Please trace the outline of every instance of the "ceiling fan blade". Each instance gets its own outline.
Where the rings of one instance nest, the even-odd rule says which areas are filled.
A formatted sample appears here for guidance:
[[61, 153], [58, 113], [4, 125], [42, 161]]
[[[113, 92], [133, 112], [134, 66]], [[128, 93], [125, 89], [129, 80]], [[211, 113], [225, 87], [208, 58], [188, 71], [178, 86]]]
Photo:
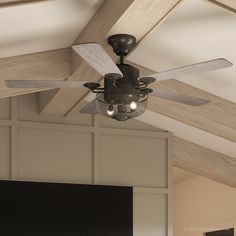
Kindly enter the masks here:
[[103, 76], [110, 73], [114, 73], [119, 74], [123, 77], [122, 73], [111, 58], [106, 52], [101, 45], [100, 45], [96, 43], [88, 43], [84, 44], [72, 45], [73, 50], [77, 53], [92, 67], [99, 73]]
[[83, 81], [73, 81], [55, 80], [6, 80], [5, 83], [8, 88], [79, 88], [83, 87], [83, 84], [87, 82]]
[[170, 79], [187, 74], [197, 72], [204, 72], [216, 70], [226, 68], [232, 66], [233, 64], [227, 60], [223, 58], [219, 58], [217, 59], [190, 65], [185, 66], [172, 69], [164, 71], [159, 72], [155, 74], [148, 75], [148, 77], [153, 77], [157, 79], [157, 81], [160, 81]]
[[178, 94], [179, 93], [171, 92], [167, 91], [158, 89], [154, 89], [154, 91], [150, 94], [152, 95], [162, 99], [164, 99], [179, 103], [182, 103], [186, 105], [194, 106], [198, 106], [206, 104], [210, 102], [209, 100], [204, 99], [190, 96]]
[[80, 113], [89, 114], [99, 114], [99, 113], [96, 106], [96, 99], [93, 100], [83, 107], [80, 111]]

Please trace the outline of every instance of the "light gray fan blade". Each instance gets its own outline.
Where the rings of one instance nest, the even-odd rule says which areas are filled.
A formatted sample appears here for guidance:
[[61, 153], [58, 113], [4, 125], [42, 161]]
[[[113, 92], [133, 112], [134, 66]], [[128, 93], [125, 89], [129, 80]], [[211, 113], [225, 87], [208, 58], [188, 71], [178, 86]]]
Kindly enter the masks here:
[[146, 77], [152, 77], [157, 79], [157, 81], [167, 80], [170, 79], [174, 78], [187, 74], [197, 72], [203, 72], [216, 70], [226, 68], [232, 66], [233, 64], [227, 60], [223, 58], [218, 58], [220, 59], [216, 59], [208, 61], [195, 64], [189, 65], [182, 67], [175, 68], [170, 70], [158, 72], [159, 73], [149, 75]]
[[119, 74], [123, 77], [122, 73], [111, 58], [106, 52], [101, 45], [100, 45], [96, 43], [88, 43], [86, 44], [82, 44], [74, 45], [72, 46], [73, 50], [77, 53], [92, 67], [99, 73], [103, 76], [110, 73], [115, 73]]
[[80, 111], [80, 113], [91, 114], [99, 114], [99, 113], [96, 106], [96, 99], [93, 100], [83, 107]]
[[6, 80], [5, 83], [8, 88], [79, 88], [83, 87], [83, 84], [87, 82], [83, 81], [73, 81], [55, 80]]
[[198, 106], [206, 104], [210, 102], [209, 100], [204, 99], [190, 96], [178, 94], [178, 93], [166, 91], [164, 90], [156, 89], [150, 94], [152, 95], [162, 99], [164, 99], [179, 103], [182, 103], [186, 105], [194, 106]]

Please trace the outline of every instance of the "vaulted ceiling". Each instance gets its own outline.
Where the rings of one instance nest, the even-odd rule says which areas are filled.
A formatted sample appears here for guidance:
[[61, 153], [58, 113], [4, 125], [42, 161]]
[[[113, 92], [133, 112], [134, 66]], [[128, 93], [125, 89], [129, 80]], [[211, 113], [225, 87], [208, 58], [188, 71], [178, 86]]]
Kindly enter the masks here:
[[[3, 83], [5, 79], [64, 79], [68, 78], [76, 80], [101, 80], [100, 76], [76, 55], [71, 50], [70, 46], [76, 43], [94, 41], [101, 43], [110, 55], [115, 59], [106, 43], [107, 36], [116, 33], [127, 33], [135, 35], [139, 43], [138, 46], [128, 58], [132, 63], [136, 63], [143, 75], [166, 69], [220, 57], [225, 57], [236, 65], [236, 54], [234, 49], [236, 40], [235, 28], [236, 18], [236, 5], [234, 0], [212, 0], [208, 1], [194, 0], [144, 0], [48, 0], [41, 1], [7, 0], [0, 0], [0, 21], [5, 23], [0, 25], [1, 34], [0, 39], [0, 97], [6, 97], [40, 90], [7, 89]], [[155, 98], [150, 100], [149, 109], [139, 120], [174, 133], [174, 164], [179, 167], [232, 186], [236, 187], [236, 95], [235, 65], [234, 67], [220, 71], [182, 77], [156, 83], [157, 88], [161, 87], [189, 95], [194, 95], [212, 100], [209, 104], [199, 107], [191, 107]], [[65, 89], [40, 92], [39, 101], [41, 114], [68, 115], [86, 96], [88, 91], [82, 88], [77, 91]]]

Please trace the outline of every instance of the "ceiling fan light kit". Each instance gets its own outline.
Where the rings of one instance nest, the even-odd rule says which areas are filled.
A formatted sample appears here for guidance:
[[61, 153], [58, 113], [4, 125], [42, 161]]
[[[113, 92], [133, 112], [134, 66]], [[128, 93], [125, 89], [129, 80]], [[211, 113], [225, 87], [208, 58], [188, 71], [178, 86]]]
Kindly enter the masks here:
[[6, 80], [5, 83], [8, 88], [64, 88], [64, 87], [75, 88], [86, 87], [96, 94], [96, 99], [80, 110], [81, 113], [94, 114], [100, 113], [105, 116], [121, 121], [125, 121], [138, 116], [145, 112], [147, 108], [149, 94], [159, 98], [192, 106], [199, 106], [211, 102], [205, 99], [180, 94], [160, 89], [154, 89], [147, 87], [157, 81], [166, 80], [194, 72], [200, 72], [220, 69], [232, 66], [232, 63], [225, 59], [221, 58], [164, 71], [159, 72], [155, 74], [140, 78], [138, 69], [124, 62], [124, 59], [136, 45], [136, 40], [134, 36], [127, 34], [113, 35], [108, 38], [108, 44], [112, 47], [115, 54], [121, 58], [119, 64], [115, 64], [103, 48], [98, 43], [84, 43], [72, 46], [73, 50], [77, 53], [92, 67], [104, 77], [104, 88], [100, 87], [100, 83], [95, 82], [73, 81], [65, 81], [23, 80]]
[[100, 88], [92, 89], [96, 85], [90, 84], [85, 84], [92, 92], [97, 93], [96, 98], [96, 105], [99, 113], [105, 116], [110, 117], [119, 121], [124, 121], [138, 116], [145, 112], [147, 107], [148, 99], [148, 93], [152, 92], [152, 89], [147, 90], [147, 86], [156, 80], [153, 78], [144, 78], [141, 80], [139, 80], [139, 70], [131, 65], [124, 63], [124, 58], [134, 47], [136, 43], [136, 40], [134, 36], [126, 34], [119, 34], [108, 37], [108, 42], [112, 47], [116, 55], [120, 57], [120, 62], [117, 66], [121, 72], [123, 76], [119, 74], [113, 73], [109, 73], [104, 76], [104, 88]]
[[140, 115], [146, 110], [147, 106], [148, 93], [149, 93], [153, 90], [146, 90], [147, 83], [142, 82], [138, 82], [139, 72], [136, 68], [126, 64], [117, 64], [118, 68], [122, 71], [123, 77], [118, 74], [110, 73], [104, 76], [104, 88], [100, 88], [98, 87], [94, 89], [89, 84], [85, 84], [86, 87], [89, 87], [92, 92], [97, 93], [96, 98], [96, 105], [99, 113], [105, 116], [111, 117], [120, 121], [124, 121], [128, 119], [133, 118]]

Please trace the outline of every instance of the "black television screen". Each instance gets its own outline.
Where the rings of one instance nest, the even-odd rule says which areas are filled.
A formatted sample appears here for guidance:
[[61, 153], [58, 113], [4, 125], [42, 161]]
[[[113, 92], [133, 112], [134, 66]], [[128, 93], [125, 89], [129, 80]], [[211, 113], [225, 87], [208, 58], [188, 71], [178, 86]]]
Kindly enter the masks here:
[[230, 228], [230, 229], [219, 230], [205, 233], [205, 236], [234, 236], [234, 228]]
[[0, 181], [0, 235], [9, 236], [88, 236], [132, 236], [133, 220], [133, 192], [131, 187], [104, 186], [96, 185], [63, 184], [53, 183], [44, 183], [9, 181]]

